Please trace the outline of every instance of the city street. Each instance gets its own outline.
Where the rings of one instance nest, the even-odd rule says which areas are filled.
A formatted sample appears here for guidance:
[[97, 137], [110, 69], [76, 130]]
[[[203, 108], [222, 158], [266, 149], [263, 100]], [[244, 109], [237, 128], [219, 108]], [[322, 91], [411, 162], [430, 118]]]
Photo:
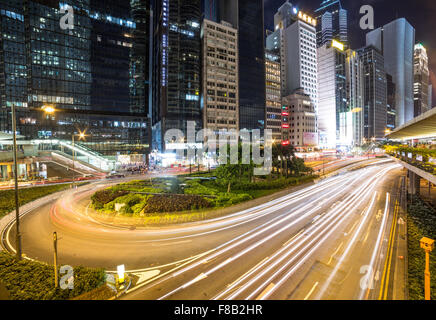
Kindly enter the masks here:
[[[81, 188], [75, 193], [67, 193], [57, 201], [35, 209], [22, 217], [23, 252], [30, 258], [52, 263], [53, 252], [52, 232], [57, 231], [59, 238], [58, 248], [60, 265], [104, 267], [108, 270], [115, 270], [117, 265], [124, 264], [126, 269], [140, 277], [138, 284], [122, 299], [371, 299], [377, 299], [381, 276], [384, 267], [389, 236], [399, 189], [400, 167], [392, 162], [381, 160], [364, 167], [361, 163], [339, 171], [338, 175], [328, 178], [276, 200], [214, 220], [170, 227], [141, 230], [127, 229], [104, 225], [92, 219], [86, 214], [90, 196], [99, 188], [106, 186], [109, 182], [98, 182]], [[4, 243], [11, 249], [14, 237], [14, 228], [9, 228], [4, 235]]]

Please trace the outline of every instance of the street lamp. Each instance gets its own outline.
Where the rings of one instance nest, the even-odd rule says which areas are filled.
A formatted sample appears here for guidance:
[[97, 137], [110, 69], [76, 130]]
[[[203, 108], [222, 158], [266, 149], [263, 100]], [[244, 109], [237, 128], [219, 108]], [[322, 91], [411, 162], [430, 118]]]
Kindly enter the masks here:
[[420, 240], [420, 247], [425, 250], [426, 256], [425, 278], [425, 300], [429, 300], [431, 299], [430, 290], [430, 252], [433, 251], [435, 241], [431, 239], [425, 237]]
[[15, 202], [16, 224], [16, 259], [21, 261], [22, 253], [21, 240], [21, 236], [19, 224], [19, 206], [18, 183], [18, 168], [17, 153], [16, 130], [16, 119], [15, 104], [12, 104], [12, 120], [13, 142], [13, 149], [14, 171], [15, 193]]

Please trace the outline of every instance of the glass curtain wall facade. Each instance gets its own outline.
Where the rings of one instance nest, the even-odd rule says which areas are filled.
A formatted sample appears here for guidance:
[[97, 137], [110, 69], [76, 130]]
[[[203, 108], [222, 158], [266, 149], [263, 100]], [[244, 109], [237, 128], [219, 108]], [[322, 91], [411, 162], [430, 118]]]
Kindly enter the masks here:
[[239, 0], [238, 16], [239, 20], [238, 26], [239, 30], [239, 71], [240, 97], [239, 101], [240, 115], [239, 119], [240, 123], [239, 127], [242, 130], [265, 129], [265, 103], [266, 99], [265, 84], [265, 66], [264, 13], [264, 5], [262, 0]]
[[364, 137], [366, 142], [376, 139], [377, 140], [382, 140], [384, 139], [387, 122], [387, 86], [386, 73], [384, 67], [384, 57], [378, 49], [372, 46], [370, 46], [358, 50], [358, 53], [362, 62], [364, 71]]
[[201, 79], [201, 41], [200, 37], [201, 21], [201, 0], [156, 0], [154, 8], [154, 18], [153, 71], [154, 75], [152, 113], [153, 135], [153, 148], [163, 151], [164, 147], [163, 138], [168, 129], [179, 129], [186, 132], [187, 122], [193, 120], [196, 124], [196, 128], [201, 129], [202, 125], [200, 101]]
[[137, 27], [133, 30], [133, 45], [131, 53], [130, 70], [130, 87], [131, 103], [130, 108], [131, 112], [136, 113], [149, 114], [150, 102], [151, 81], [150, 66], [151, 65], [150, 54], [151, 44], [150, 37], [152, 33], [151, 12], [150, 0], [131, 0], [131, 16]]
[[342, 5], [340, 0], [324, 0], [321, 4], [319, 8], [315, 10], [317, 22], [317, 43], [318, 47], [335, 40], [342, 42], [347, 48], [348, 44], [348, 14], [347, 10], [343, 9]]
[[[72, 132], [67, 132], [68, 126], [59, 126], [58, 132], [55, 125], [51, 130], [44, 130], [34, 116], [26, 117], [31, 112], [42, 113], [41, 106], [51, 105], [57, 110], [66, 110], [70, 113], [83, 111], [106, 113], [108, 118], [113, 117], [113, 121], [120, 120], [112, 113], [116, 112], [126, 114], [130, 113], [130, 59], [134, 44], [136, 23], [130, 18], [130, 2], [83, 0], [12, 0], [0, 2], [0, 26], [2, 37], [0, 44], [0, 103], [1, 111], [0, 115], [1, 131], [11, 132], [10, 106], [15, 105], [17, 109], [18, 131], [23, 133], [28, 139], [48, 139], [58, 134], [63, 134], [71, 139]], [[68, 5], [74, 8], [74, 29], [61, 30], [60, 19], [66, 14], [59, 12]], [[125, 140], [132, 135], [121, 134], [116, 130], [113, 136]], [[106, 143], [107, 148], [112, 144]]]
[[429, 104], [429, 76], [428, 57], [426, 48], [421, 44], [416, 44], [414, 51], [414, 118], [426, 112], [430, 109]]
[[110, 21], [118, 18], [126, 21], [130, 19], [130, 5], [128, 1], [106, 0], [90, 1], [90, 6], [91, 12], [95, 12], [96, 18], [91, 21], [92, 26], [91, 39], [91, 62], [92, 78], [91, 101], [92, 109], [102, 111], [114, 111], [129, 112], [130, 106], [129, 70], [130, 66], [130, 51], [133, 46], [132, 41], [133, 33], [134, 29], [126, 25], [120, 25]]

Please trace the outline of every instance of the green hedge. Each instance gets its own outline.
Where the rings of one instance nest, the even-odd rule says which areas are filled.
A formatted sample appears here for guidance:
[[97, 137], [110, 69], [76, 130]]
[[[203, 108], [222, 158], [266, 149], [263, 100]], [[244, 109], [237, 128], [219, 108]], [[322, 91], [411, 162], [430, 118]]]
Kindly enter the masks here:
[[61, 300], [70, 299], [95, 289], [99, 287], [105, 283], [105, 271], [102, 269], [94, 269], [82, 267], [74, 267], [74, 290], [63, 290], [54, 288], [54, 271], [52, 266], [24, 259], [18, 263], [11, 254], [4, 252], [0, 252], [0, 280], [6, 287], [10, 294], [10, 298], [14, 300]]
[[[409, 296], [411, 300], [424, 300], [424, 281], [425, 259], [425, 254], [424, 250], [420, 248], [420, 241], [424, 236], [432, 239], [436, 239], [436, 212], [422, 201], [418, 198], [415, 198], [412, 205], [409, 206], [408, 213], [408, 272]], [[431, 287], [432, 300], [436, 299], [436, 255], [434, 251], [430, 255]]]
[[[70, 184], [64, 184], [60, 185], [55, 185], [36, 187], [27, 188], [19, 189], [19, 200], [20, 206], [51, 194], [70, 188]], [[15, 199], [14, 190], [2, 190], [0, 193], [0, 217], [1, 217], [15, 210]]]
[[212, 207], [212, 203], [200, 196], [196, 195], [157, 195], [152, 197], [148, 200], [147, 204], [144, 210], [145, 213], [155, 213], [178, 212], [191, 210], [195, 210]]

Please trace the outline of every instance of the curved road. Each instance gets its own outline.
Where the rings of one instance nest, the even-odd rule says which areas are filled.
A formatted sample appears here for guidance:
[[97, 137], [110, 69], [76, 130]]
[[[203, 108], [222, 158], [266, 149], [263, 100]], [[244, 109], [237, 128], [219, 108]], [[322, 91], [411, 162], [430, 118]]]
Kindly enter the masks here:
[[[52, 232], [57, 231], [59, 239], [58, 246], [58, 258], [60, 265], [83, 265], [114, 270], [119, 263], [140, 277], [139, 285], [122, 298], [131, 299], [356, 299], [374, 299], [382, 269], [398, 188], [399, 167], [391, 162], [380, 160], [375, 164], [355, 170], [344, 170], [339, 174], [273, 201], [228, 216], [207, 221], [165, 228], [142, 230], [131, 230], [103, 225], [87, 216], [88, 199], [97, 189], [107, 185], [103, 181], [82, 187], [74, 193], [68, 191], [57, 201], [35, 209], [24, 216], [21, 223], [24, 253], [31, 258], [52, 263]], [[375, 287], [362, 288], [362, 266], [368, 270]], [[13, 250], [15, 231], [11, 225], [4, 235], [8, 249]]]

